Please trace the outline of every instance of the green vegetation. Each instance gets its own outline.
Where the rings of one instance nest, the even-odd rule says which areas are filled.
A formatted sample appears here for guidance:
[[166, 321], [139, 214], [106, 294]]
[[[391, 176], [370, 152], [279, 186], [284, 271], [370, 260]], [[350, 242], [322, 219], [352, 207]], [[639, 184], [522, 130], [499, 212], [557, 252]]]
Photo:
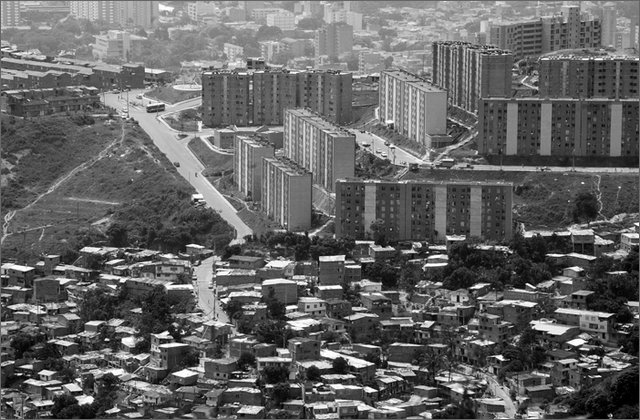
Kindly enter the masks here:
[[613, 418], [630, 419], [639, 417], [639, 373], [637, 367], [633, 366], [611, 376], [596, 385], [582, 388], [579, 392], [571, 394], [566, 397], [561, 397], [557, 399], [570, 406], [570, 416], [587, 415], [591, 418], [606, 418], [611, 414]]
[[[35, 120], [15, 120], [6, 124], [3, 116], [2, 132], [3, 140], [3, 167], [7, 168], [2, 178], [3, 213], [10, 209], [17, 210], [9, 228], [10, 235], [3, 244], [3, 256], [27, 262], [37, 260], [42, 253], [53, 253], [62, 255], [65, 262], [73, 262], [77, 257], [77, 252], [82, 246], [112, 243], [127, 246], [145, 246], [174, 252], [181, 251], [186, 243], [198, 241], [204, 245], [223, 248], [230, 240], [234, 230], [212, 210], [192, 208], [189, 197], [194, 191], [136, 123], [126, 123], [122, 126], [114, 121], [100, 120], [89, 126], [78, 126], [70, 117], [46, 117]], [[93, 158], [95, 162], [74, 174], [29, 208], [23, 209], [39, 194], [46, 192], [55, 180], [67, 175], [73, 169]]]
[[398, 168], [392, 164], [389, 160], [380, 158], [372, 153], [370, 153], [361, 149], [356, 149], [356, 157], [355, 174], [357, 178], [372, 179], [382, 178], [383, 179], [392, 177], [397, 172]]
[[103, 23], [85, 21], [77, 20], [71, 17], [58, 21], [59, 18], [49, 13], [44, 20], [53, 26], [51, 30], [42, 30], [35, 28], [26, 29], [8, 28], [2, 28], [2, 39], [16, 45], [23, 50], [36, 49], [40, 50], [42, 54], [54, 56], [58, 54], [61, 50], [76, 50], [76, 58], [85, 59], [92, 59], [91, 49], [90, 45], [95, 41], [93, 35], [99, 34], [101, 30], [110, 29], [107, 25]]
[[188, 146], [189, 148], [205, 167], [205, 176], [212, 181], [223, 174], [227, 174], [233, 170], [233, 155], [217, 153], [204, 143], [206, 140], [199, 137], [195, 137], [189, 141]]
[[182, 91], [174, 89], [172, 86], [159, 86], [150, 91], [145, 93], [145, 97], [166, 103], [173, 104], [184, 101], [189, 99], [196, 98], [201, 96], [201, 92], [197, 91]]
[[2, 212], [22, 208], [39, 194], [45, 192], [52, 181], [67, 173], [72, 169], [96, 155], [121, 133], [113, 126], [108, 126], [103, 123], [97, 123], [91, 118], [59, 116], [40, 117], [36, 119], [20, 119], [2, 114], [0, 118], [0, 133], [3, 139], [2, 150]]

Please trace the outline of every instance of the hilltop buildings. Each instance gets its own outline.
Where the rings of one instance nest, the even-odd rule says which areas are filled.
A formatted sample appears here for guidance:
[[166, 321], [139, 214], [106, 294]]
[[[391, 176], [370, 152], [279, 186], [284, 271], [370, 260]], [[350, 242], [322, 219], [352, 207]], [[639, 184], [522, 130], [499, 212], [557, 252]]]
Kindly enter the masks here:
[[557, 98], [561, 97], [580, 98], [600, 98], [615, 99], [638, 98], [638, 74], [640, 59], [636, 56], [604, 55], [563, 55], [542, 56], [538, 61], [539, 69], [539, 97], [544, 98]]
[[471, 44], [466, 42], [442, 41], [433, 43], [432, 47], [433, 53], [433, 84], [446, 90], [449, 103], [475, 115], [478, 111], [478, 102], [481, 98], [492, 97], [500, 97], [507, 98], [511, 96], [511, 73], [514, 55], [509, 51], [498, 49], [494, 47]]
[[118, 66], [97, 62], [90, 62], [59, 57], [34, 56], [8, 47], [2, 48], [1, 71], [2, 84], [4, 88], [17, 89], [51, 88], [78, 85], [93, 87], [103, 90], [110, 90], [116, 88], [122, 89], [128, 86], [134, 89], [145, 87], [145, 67], [139, 64], [125, 64]]
[[337, 71], [305, 71], [271, 70], [252, 71], [242, 70], [213, 70], [203, 72], [203, 123], [208, 126], [216, 127], [234, 124], [239, 126], [268, 124], [279, 125], [283, 124], [284, 110], [288, 108], [306, 107], [339, 124], [348, 122], [352, 119], [351, 100], [351, 74]]
[[106, 1], [70, 1], [70, 11], [72, 15], [79, 19], [86, 19], [92, 21], [102, 21], [112, 24], [118, 24], [124, 27], [151, 27], [154, 21], [159, 15], [159, 1], [116, 1], [108, 0]]
[[336, 237], [351, 237], [359, 240], [373, 238], [376, 232], [383, 235], [389, 240], [425, 240], [443, 243], [448, 235], [460, 235], [498, 241], [511, 238], [512, 234], [512, 183], [477, 182], [390, 181], [376, 180], [349, 180], [341, 179], [336, 182], [336, 220], [335, 227]]
[[518, 22], [500, 23], [493, 25], [490, 30], [490, 44], [506, 50], [512, 51], [516, 57], [534, 56], [558, 50], [569, 49], [577, 49], [597, 47], [601, 46], [601, 25], [598, 19], [585, 18], [581, 15], [579, 6], [563, 6], [560, 16], [542, 17], [535, 20]]
[[13, 1], [8, 1], [0, 2], [0, 12], [1, 26], [4, 28], [15, 26], [18, 26], [20, 22], [20, 1]]
[[315, 53], [316, 57], [320, 56], [337, 57], [344, 53], [352, 51], [353, 47], [353, 27], [347, 23], [341, 22], [334, 22], [325, 25], [316, 31], [315, 42]]

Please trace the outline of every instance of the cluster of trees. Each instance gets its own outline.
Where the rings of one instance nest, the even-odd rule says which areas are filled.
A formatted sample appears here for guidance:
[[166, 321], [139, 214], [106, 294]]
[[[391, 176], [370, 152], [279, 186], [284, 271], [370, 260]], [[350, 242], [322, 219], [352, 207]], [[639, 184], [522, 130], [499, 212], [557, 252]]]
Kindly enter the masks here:
[[177, 253], [183, 251], [186, 245], [190, 243], [204, 243], [207, 247], [222, 249], [230, 242], [232, 235], [232, 228], [211, 208], [194, 207], [190, 204], [188, 191], [181, 190], [178, 186], [166, 187], [159, 191], [151, 192], [130, 203], [121, 205], [113, 215], [113, 221], [106, 233], [109, 244], [116, 247], [137, 246]]
[[567, 398], [559, 398], [570, 406], [570, 415], [577, 416], [588, 414], [590, 418], [606, 418], [608, 417], [625, 419], [638, 418], [639, 408], [639, 373], [637, 367], [630, 367], [604, 380], [603, 382], [590, 387], [584, 387], [579, 392], [572, 394]]
[[117, 398], [117, 394], [119, 379], [111, 373], [107, 373], [98, 380], [98, 391], [92, 404], [87, 404], [79, 405], [75, 397], [68, 395], [59, 396], [54, 398], [54, 405], [52, 409], [52, 417], [58, 419], [62, 419], [81, 418], [86, 419], [101, 418], [105, 418], [105, 411], [113, 408], [115, 402]]
[[540, 237], [535, 237], [531, 239], [525, 239], [517, 234], [510, 245], [514, 252], [510, 255], [499, 251], [479, 251], [466, 242], [452, 246], [449, 252], [449, 263], [442, 274], [443, 287], [452, 290], [460, 288], [467, 288], [478, 282], [484, 282], [491, 283], [496, 290], [501, 290], [507, 285], [522, 288], [527, 282], [534, 285], [550, 279], [556, 274], [558, 269], [546, 261], [545, 255], [550, 252], [554, 252], [547, 241]]
[[[297, 261], [301, 261], [310, 259], [318, 260], [320, 256], [333, 255], [346, 255], [348, 259], [352, 257], [352, 252], [355, 247], [355, 240], [348, 238], [335, 239], [330, 237], [322, 238], [315, 236], [311, 238], [306, 234], [302, 235], [291, 232], [277, 232], [271, 231], [259, 237], [254, 236], [246, 238], [249, 243], [255, 242], [273, 249], [278, 248], [282, 250], [284, 255], [292, 257]], [[243, 253], [242, 247], [236, 246], [226, 247], [223, 255], [223, 259], [228, 258], [233, 255], [239, 255]]]
[[50, 22], [53, 26], [49, 29], [38, 29], [38, 27], [32, 27], [28, 29], [8, 28], [2, 31], [4, 40], [6, 40], [22, 49], [36, 49], [40, 50], [42, 54], [53, 56], [57, 55], [61, 50], [72, 51], [76, 51], [76, 58], [81, 58], [92, 59], [90, 44], [94, 42], [94, 35], [98, 34], [102, 30], [109, 29], [109, 25], [103, 22], [91, 22], [83, 20], [78, 20], [72, 17], [56, 22]]

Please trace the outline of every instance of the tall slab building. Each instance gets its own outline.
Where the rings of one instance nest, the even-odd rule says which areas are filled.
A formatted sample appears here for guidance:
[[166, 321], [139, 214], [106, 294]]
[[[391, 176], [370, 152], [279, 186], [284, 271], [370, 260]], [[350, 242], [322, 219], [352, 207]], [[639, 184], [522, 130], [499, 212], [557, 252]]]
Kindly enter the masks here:
[[477, 113], [479, 99], [487, 97], [511, 97], [511, 72], [513, 64], [513, 53], [490, 46], [472, 44], [467, 42], [451, 41], [440, 41], [432, 44], [433, 62], [432, 80], [434, 85], [447, 90], [449, 103], [473, 114]]
[[453, 181], [443, 182], [423, 180], [415, 181], [396, 181], [341, 179], [336, 182], [336, 208], [335, 231], [336, 237], [350, 237], [357, 240], [370, 239], [374, 238], [374, 225], [383, 230], [388, 240], [421, 240], [444, 242], [447, 235], [461, 235], [495, 241], [510, 240], [513, 231], [512, 222], [513, 183], [499, 182], [473, 182]]

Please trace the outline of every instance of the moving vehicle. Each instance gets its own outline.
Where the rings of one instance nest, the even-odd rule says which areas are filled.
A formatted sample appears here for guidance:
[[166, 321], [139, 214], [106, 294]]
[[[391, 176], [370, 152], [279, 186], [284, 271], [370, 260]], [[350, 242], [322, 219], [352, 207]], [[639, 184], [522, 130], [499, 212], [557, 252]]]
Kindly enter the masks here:
[[438, 165], [440, 167], [446, 168], [450, 168], [454, 166], [456, 162], [455, 163], [455, 159], [451, 158], [443, 158]]
[[388, 157], [387, 153], [383, 152], [382, 154], [381, 152], [381, 156], [384, 158], [387, 158]]
[[164, 111], [165, 109], [165, 104], [163, 103], [151, 103], [146, 106], [146, 110], [148, 113]]

